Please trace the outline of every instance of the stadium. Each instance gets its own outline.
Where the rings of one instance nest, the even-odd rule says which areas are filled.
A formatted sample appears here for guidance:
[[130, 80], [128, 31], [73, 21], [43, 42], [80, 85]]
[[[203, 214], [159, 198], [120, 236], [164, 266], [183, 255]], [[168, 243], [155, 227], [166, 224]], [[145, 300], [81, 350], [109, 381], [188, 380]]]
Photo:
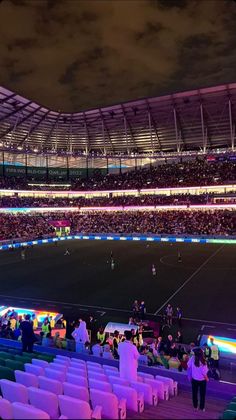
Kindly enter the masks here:
[[[28, 98], [22, 81], [21, 91], [0, 85], [0, 264], [1, 272], [0, 295], [0, 418], [5, 419], [219, 419], [236, 419], [236, 307], [235, 303], [236, 243], [236, 83], [226, 82], [197, 88], [173, 90], [169, 93], [143, 97], [138, 95], [131, 100], [110, 101], [111, 105], [89, 107], [68, 113], [43, 104], [35, 98]], [[18, 45], [23, 45], [25, 54], [34, 41], [24, 38], [7, 48], [16, 58]], [[25, 75], [31, 81], [31, 72], [24, 69], [18, 73], [14, 70], [12, 86]], [[91, 22], [96, 27], [96, 18], [91, 11], [75, 23]], [[79, 60], [68, 71], [76, 93], [74, 70], [83, 66]], [[149, 44], [157, 27], [148, 21], [148, 40]], [[139, 32], [134, 39], [144, 43], [144, 32]], [[95, 61], [105, 53], [98, 50], [91, 58]], [[54, 11], [54, 2], [48, 1], [47, 12]], [[24, 7], [25, 1], [13, 3], [14, 7]], [[6, 67], [14, 67], [16, 60]], [[164, 31], [161, 24], [157, 33]]]

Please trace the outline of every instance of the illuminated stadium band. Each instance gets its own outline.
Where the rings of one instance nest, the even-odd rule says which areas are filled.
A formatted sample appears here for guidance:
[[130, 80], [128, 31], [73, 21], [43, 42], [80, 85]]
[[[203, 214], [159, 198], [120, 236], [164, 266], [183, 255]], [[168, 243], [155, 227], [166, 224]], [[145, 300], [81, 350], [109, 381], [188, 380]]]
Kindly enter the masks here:
[[[5, 160], [12, 153], [19, 153], [19, 158], [25, 165], [25, 159], [30, 161], [30, 165], [41, 167], [44, 163], [39, 163], [39, 159], [49, 159], [49, 166], [66, 166], [66, 159], [70, 159], [70, 166], [74, 168], [80, 158], [86, 160], [86, 156], [96, 155], [113, 157], [138, 155], [151, 156], [174, 152], [203, 151], [221, 149], [235, 151], [236, 91], [236, 82], [215, 87], [205, 88], [158, 97], [145, 98], [105, 107], [73, 113], [51, 110], [0, 86], [0, 148], [6, 152]], [[52, 161], [57, 157], [57, 163]]]
[[183, 194], [198, 195], [207, 193], [211, 193], [224, 194], [230, 192], [236, 192], [236, 184], [227, 184], [225, 185], [194, 186], [179, 187], [157, 188], [131, 189], [127, 189], [97, 190], [83, 191], [61, 190], [57, 191], [51, 190], [27, 190], [5, 189], [0, 189], [0, 196], [11, 196], [16, 194], [20, 197], [50, 197], [48, 196], [57, 197], [67, 197], [71, 198], [80, 197], [90, 198], [95, 197], [103, 197], [105, 196], [109, 197], [111, 193], [113, 196], [138, 195], [174, 195]]
[[77, 234], [75, 235], [68, 235], [70, 236], [48, 238], [36, 240], [4, 244], [0, 246], [0, 250], [8, 250], [8, 249], [24, 247], [37, 245], [50, 244], [60, 241], [77, 240], [96, 240], [119, 241], [141, 241], [150, 242], [189, 243], [212, 244], [227, 244], [231, 245], [236, 244], [236, 238], [231, 238], [223, 237], [219, 238], [211, 237], [204, 238], [198, 237], [180, 237], [172, 236], [168, 237], [156, 236], [148, 235], [150, 236], [140, 235], [128, 235], [106, 234], [108, 235], [100, 234], [102, 235], [97, 234], [81, 235]]

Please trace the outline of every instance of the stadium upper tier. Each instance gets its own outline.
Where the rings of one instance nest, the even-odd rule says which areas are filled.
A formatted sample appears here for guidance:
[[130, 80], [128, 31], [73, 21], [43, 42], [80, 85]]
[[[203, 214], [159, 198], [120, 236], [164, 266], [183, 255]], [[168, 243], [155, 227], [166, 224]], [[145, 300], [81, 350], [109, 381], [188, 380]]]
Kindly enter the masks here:
[[164, 96], [141, 99], [106, 107], [73, 113], [51, 110], [4, 88], [0, 86], [0, 137], [1, 147], [7, 150], [11, 149], [19, 152], [67, 154], [73, 156], [90, 153], [114, 155], [134, 153], [143, 154], [175, 151], [179, 152], [189, 150], [206, 150], [219, 148], [234, 149], [236, 110], [236, 83], [206, 88]]

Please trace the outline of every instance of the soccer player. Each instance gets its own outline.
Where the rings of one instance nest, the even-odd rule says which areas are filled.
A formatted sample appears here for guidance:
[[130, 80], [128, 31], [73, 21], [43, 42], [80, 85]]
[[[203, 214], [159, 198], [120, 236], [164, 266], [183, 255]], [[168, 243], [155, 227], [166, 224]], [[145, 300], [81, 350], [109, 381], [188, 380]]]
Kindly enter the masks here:
[[156, 268], [154, 264], [152, 264], [152, 275], [155, 276], [156, 276]]
[[22, 248], [21, 253], [21, 258], [23, 262], [25, 259], [25, 250], [26, 249]]
[[180, 251], [178, 253], [178, 263], [182, 263], [182, 257]]
[[114, 270], [115, 266], [115, 263], [113, 257], [111, 260], [111, 270]]
[[64, 254], [64, 256], [70, 255], [69, 249], [67, 247], [66, 250]]

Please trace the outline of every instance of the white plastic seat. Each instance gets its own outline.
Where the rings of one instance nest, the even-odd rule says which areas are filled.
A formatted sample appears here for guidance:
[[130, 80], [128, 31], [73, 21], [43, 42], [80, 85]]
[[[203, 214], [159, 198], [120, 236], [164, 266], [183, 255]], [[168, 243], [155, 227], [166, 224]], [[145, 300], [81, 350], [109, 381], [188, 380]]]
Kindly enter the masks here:
[[99, 404], [102, 408], [102, 416], [109, 419], [126, 419], [126, 399], [122, 398], [120, 401], [118, 398], [115, 394], [94, 389], [90, 388], [90, 396], [93, 409]]
[[103, 372], [108, 376], [111, 376], [120, 377], [120, 373], [119, 372], [114, 370], [115, 371], [111, 370], [107, 370]]
[[172, 396], [176, 396], [178, 393], [178, 383], [171, 378], [165, 377], [158, 375], [156, 375], [155, 378], [157, 380], [163, 381], [164, 383], [168, 384], [169, 390], [169, 394]]
[[89, 402], [89, 392], [87, 387], [85, 387], [73, 384], [68, 382], [64, 382], [63, 385], [63, 394], [69, 396], [73, 398], [76, 398], [85, 401]]
[[66, 373], [63, 373], [65, 372], [54, 369], [46, 368], [45, 371], [45, 376], [51, 379], [53, 379], [57, 380], [61, 382], [64, 382], [66, 378]]
[[10, 402], [17, 402], [28, 403], [28, 389], [24, 385], [7, 380], [1, 378], [0, 383], [1, 391], [4, 399], [6, 399]]
[[36, 359], [32, 359], [32, 364], [38, 366], [42, 366], [40, 367], [46, 368], [50, 365], [49, 364], [47, 361]]
[[148, 378], [144, 378], [144, 383], [146, 383], [152, 386], [152, 388], [157, 390], [158, 398], [161, 400], [168, 400], [169, 398], [169, 393], [167, 384], [165, 384], [161, 381], [159, 381], [155, 379], [153, 380]]
[[37, 376], [41, 376], [45, 374], [45, 371], [43, 367], [34, 365], [29, 363], [26, 363], [24, 364], [25, 370], [28, 374], [29, 373], [33, 374]]
[[133, 388], [138, 392], [141, 393], [143, 393], [144, 397], [144, 402], [149, 405], [157, 406], [158, 402], [158, 399], [157, 390], [152, 388], [151, 385], [145, 383], [135, 382], [131, 382], [130, 385]]
[[90, 368], [88, 367], [93, 368], [99, 368], [97, 369], [102, 368], [102, 365], [99, 363], [95, 362], [87, 361], [86, 365], [87, 363], [87, 368]]
[[15, 370], [15, 376], [16, 382], [21, 384], [27, 387], [31, 386], [36, 387], [38, 387], [38, 378], [36, 375], [29, 373], [17, 370]]
[[62, 364], [58, 363], [55, 363], [53, 362], [49, 364], [48, 368], [51, 369], [59, 370], [60, 371], [66, 373], [68, 369], [68, 367]]
[[[68, 373], [67, 372], [66, 378], [66, 382], [73, 383], [73, 384], [85, 387], [88, 387], [88, 383], [87, 378], [80, 376], [75, 375]], [[63, 382], [65, 382], [64, 380]]]
[[71, 362], [71, 358], [67, 356], [57, 354], [55, 359], [53, 360], [55, 360], [59, 359], [64, 360], [70, 363]]
[[89, 387], [93, 389], [98, 389], [105, 392], [112, 392], [112, 385], [110, 383], [103, 381], [99, 381], [94, 379], [90, 379], [89, 382]]
[[119, 372], [119, 369], [117, 367], [108, 365], [103, 365], [103, 367], [104, 371], [109, 370], [110, 370], [114, 371]]
[[15, 403], [12, 404], [13, 416], [12, 418], [15, 420], [26, 419], [26, 420], [31, 419], [35, 419], [35, 420], [39, 419], [46, 420], [50, 419], [50, 417], [46, 412], [32, 406], [32, 405], [15, 402]]
[[70, 361], [58, 358], [55, 358], [53, 362], [59, 364], [61, 364], [68, 367], [68, 365], [69, 367], [71, 362]]
[[105, 374], [101, 374], [93, 371], [89, 371], [88, 374], [88, 378], [91, 379], [89, 378], [101, 381], [105, 381], [108, 382], [108, 378]]
[[39, 376], [38, 378], [39, 384], [39, 388], [53, 393], [57, 395], [59, 395], [63, 393], [63, 389], [62, 382], [52, 379], [50, 379], [44, 376]]
[[66, 416], [70, 419], [101, 419], [101, 412], [102, 408], [100, 406], [96, 406], [96, 407], [93, 413], [88, 402], [76, 399], [68, 396], [62, 395], [58, 396], [60, 410], [62, 415]]
[[29, 394], [29, 398], [30, 404], [37, 408], [41, 409], [47, 413], [50, 417], [50, 418], [55, 419], [59, 417], [58, 400], [57, 395], [53, 393], [40, 389], [32, 387], [29, 387], [28, 390]]
[[73, 367], [69, 367], [67, 371], [69, 373], [80, 376], [85, 377], [87, 378], [87, 374], [86, 370], [81, 369], [77, 368], [79, 369]]
[[147, 373], [142, 372], [138, 372], [138, 376], [140, 376], [144, 378], [153, 379], [155, 379], [154, 375]]
[[70, 366], [68, 367], [78, 369], [80, 370], [84, 370], [82, 371], [87, 372], [86, 365], [74, 362], [71, 362]]
[[108, 377], [109, 382], [113, 385], [114, 384], [116, 384], [124, 386], [128, 386], [130, 385], [128, 381], [124, 379], [117, 376], [108, 376]]
[[1, 398], [0, 399], [0, 418], [4, 420], [12, 420], [13, 418], [13, 414], [12, 405], [7, 399]]
[[143, 394], [138, 392], [134, 389], [130, 387], [118, 385], [119, 384], [114, 384], [113, 387], [113, 391], [116, 396], [120, 399], [121, 398], [125, 398], [126, 400], [126, 404], [128, 409], [133, 411], [136, 412], [142, 413], [144, 410], [144, 396]]
[[71, 363], [78, 363], [84, 365], [86, 368], [86, 361], [85, 361], [81, 359], [75, 358], [71, 358]]
[[104, 370], [102, 366], [87, 365], [87, 369], [89, 371], [87, 372], [92, 371], [99, 373], [104, 373]]

